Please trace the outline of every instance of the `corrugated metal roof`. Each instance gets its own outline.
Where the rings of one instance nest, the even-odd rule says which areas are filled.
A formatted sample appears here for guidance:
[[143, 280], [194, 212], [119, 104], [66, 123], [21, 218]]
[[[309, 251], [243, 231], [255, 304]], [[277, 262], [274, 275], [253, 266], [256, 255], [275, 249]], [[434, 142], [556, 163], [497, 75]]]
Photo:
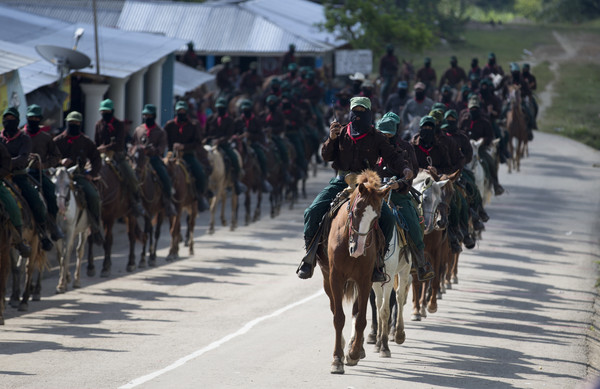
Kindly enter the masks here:
[[324, 8], [322, 5], [306, 0], [249, 0], [238, 3], [241, 7], [255, 14], [259, 15], [281, 27], [293, 32], [298, 35], [314, 41], [320, 42], [338, 47], [343, 45], [347, 42], [335, 39], [335, 35], [326, 31], [322, 31], [317, 25], [325, 22]]
[[210, 87], [211, 85], [215, 83], [216, 76], [205, 72], [199, 71], [180, 62], [176, 61], [174, 67], [174, 85], [173, 90], [175, 95], [183, 96], [187, 92], [191, 91], [205, 84]]
[[3, 45], [0, 41], [0, 75], [16, 70], [24, 66], [28, 65], [37, 61], [38, 60], [18, 53], [12, 50], [12, 45]]
[[[67, 47], [72, 47], [74, 31], [80, 27], [84, 28], [85, 32], [78, 45], [78, 50], [92, 58], [92, 67], [78, 70], [83, 73], [95, 74], [95, 55], [93, 33], [93, 26], [81, 23], [73, 24], [34, 15], [20, 11], [4, 6], [0, 6], [0, 37], [6, 40], [17, 44], [20, 49], [19, 54], [26, 55], [34, 51], [35, 45], [53, 45]], [[134, 32], [128, 32], [106, 27], [99, 27], [100, 70], [102, 75], [111, 77], [124, 78], [150, 65], [184, 45], [186, 41], [153, 34]], [[52, 76], [56, 81], [56, 68], [51, 64], [45, 61], [23, 67], [20, 72], [25, 93], [47, 84], [47, 76]], [[36, 53], [32, 58], [40, 58]]]
[[[0, 0], [1, 4], [26, 12], [73, 23], [82, 23], [93, 24], [93, 9], [92, 0], [46, 0], [42, 1], [38, 0]], [[97, 0], [96, 3], [98, 24], [104, 26], [115, 27], [119, 18], [125, 0]]]
[[307, 39], [264, 18], [243, 8], [236, 3], [212, 3], [196, 4], [169, 2], [165, 3], [150, 3], [138, 1], [126, 1], [117, 26], [122, 29], [132, 31], [146, 31], [162, 33], [168, 36], [193, 41], [197, 52], [209, 54], [256, 55], [279, 55], [287, 51], [290, 43], [295, 43], [297, 53], [311, 54], [320, 53], [333, 49], [332, 45]]

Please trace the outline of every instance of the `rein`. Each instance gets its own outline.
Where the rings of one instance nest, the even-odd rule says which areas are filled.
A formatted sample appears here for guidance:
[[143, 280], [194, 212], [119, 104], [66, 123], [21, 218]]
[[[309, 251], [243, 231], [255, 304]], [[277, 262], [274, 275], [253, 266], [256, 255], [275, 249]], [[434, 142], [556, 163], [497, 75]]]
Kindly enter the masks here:
[[372, 221], [370, 226], [367, 232], [362, 233], [354, 227], [354, 223], [353, 223], [355, 215], [356, 206], [358, 201], [361, 197], [359, 192], [355, 197], [351, 204], [350, 201], [347, 206], [348, 216], [346, 224], [346, 228], [348, 229], [349, 237], [349, 241], [350, 243], [354, 242], [354, 234], [361, 236], [368, 236], [373, 230], [376, 223], [373, 222], [377, 220], [377, 217]]

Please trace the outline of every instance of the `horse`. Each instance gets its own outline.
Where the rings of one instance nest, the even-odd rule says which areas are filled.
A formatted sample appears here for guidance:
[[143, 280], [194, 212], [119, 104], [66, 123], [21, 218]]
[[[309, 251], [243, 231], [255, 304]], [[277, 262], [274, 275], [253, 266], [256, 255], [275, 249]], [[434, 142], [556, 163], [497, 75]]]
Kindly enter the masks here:
[[391, 282], [383, 283], [374, 283], [372, 287], [374, 292], [378, 316], [376, 320], [377, 324], [375, 352], [379, 352], [380, 357], [391, 357], [391, 352], [388, 345], [388, 334], [390, 334], [390, 327], [389, 323], [390, 313], [390, 299], [393, 298], [392, 291], [394, 288], [396, 295], [396, 316], [395, 321], [394, 339], [397, 344], [403, 344], [406, 338], [403, 316], [403, 308], [406, 303], [410, 284], [410, 273], [412, 261], [412, 257], [408, 248], [404, 232], [396, 228], [388, 251], [385, 256], [385, 273], [391, 280], [395, 280], [395, 286]]
[[63, 293], [67, 291], [67, 285], [70, 281], [70, 261], [76, 236], [78, 238], [77, 251], [77, 259], [73, 282], [73, 288], [77, 288], [81, 287], [80, 278], [80, 273], [86, 241], [89, 235], [90, 219], [84, 205], [78, 198], [72, 175], [76, 167], [68, 169], [64, 167], [58, 167], [55, 172], [52, 179], [55, 185], [57, 199], [57, 203], [59, 211], [57, 219], [58, 224], [64, 232], [65, 238], [57, 241], [56, 242], [57, 257], [59, 265], [59, 280], [56, 289], [56, 293]]
[[270, 212], [271, 219], [279, 215], [283, 201], [284, 190], [286, 187], [286, 171], [283, 165], [277, 148], [272, 140], [271, 140], [268, 145], [269, 152], [265, 153], [267, 161], [268, 171], [268, 181], [272, 187], [270, 194], [269, 192]]
[[[4, 325], [4, 319], [3, 315], [5, 307], [5, 298], [7, 287], [9, 271], [11, 267], [11, 237], [12, 239], [11, 223], [8, 214], [4, 208], [3, 204], [0, 201], [0, 325]], [[1, 181], [0, 185], [2, 185]]]
[[[255, 222], [259, 220], [261, 216], [262, 192], [263, 187], [261, 169], [257, 157], [245, 138], [238, 137], [236, 140], [236, 148], [242, 157], [242, 165], [244, 168], [244, 173], [241, 179], [242, 183], [247, 187], [244, 197], [245, 219], [245, 225], [249, 225], [251, 222]], [[253, 213], [252, 214], [251, 202], [252, 192], [256, 192], [257, 196], [257, 203]]]
[[[125, 190], [118, 173], [117, 168], [111, 160], [109, 156], [104, 156], [99, 174], [99, 179], [95, 181], [101, 200], [101, 219], [104, 229], [104, 259], [100, 276], [103, 277], [109, 277], [111, 272], [112, 262], [111, 257], [112, 253], [113, 235], [112, 231], [115, 223], [118, 219], [123, 218], [127, 227], [127, 233], [129, 241], [129, 251], [127, 271], [134, 271], [130, 264], [135, 262], [135, 242], [139, 231], [129, 198]], [[93, 241], [91, 238], [88, 242], [88, 258], [87, 273], [90, 277], [95, 275], [95, 269], [93, 251]]]
[[[215, 216], [218, 204], [221, 203], [221, 222], [224, 227], [228, 224], [225, 218], [225, 206], [227, 198], [227, 190], [229, 189], [231, 193], [231, 219], [230, 230], [234, 231], [237, 227], [238, 196], [235, 192], [234, 183], [230, 172], [227, 171], [224, 160], [224, 156], [217, 146], [212, 146], [206, 145], [203, 147], [207, 150], [209, 160], [213, 168], [212, 172], [208, 179], [208, 186], [215, 196], [211, 199], [210, 208], [210, 219], [208, 233], [213, 234], [215, 230]], [[238, 153], [234, 151], [238, 159], [238, 163], [241, 167], [242, 162]]]
[[[489, 177], [486, 174], [479, 156], [479, 150], [485, 140], [482, 138], [478, 140], [470, 140], [473, 151], [473, 156], [471, 162], [464, 167], [474, 174], [476, 185], [481, 195], [483, 206], [487, 205], [491, 200], [493, 193], [493, 184]], [[494, 160], [497, 153], [497, 146], [501, 139], [497, 138], [492, 141], [487, 150]]]
[[[508, 172], [511, 173], [513, 167], [518, 173], [520, 170], [520, 160], [525, 154], [527, 148], [528, 140], [527, 122], [521, 107], [521, 100], [520, 85], [509, 85], [509, 92], [508, 101], [510, 105], [510, 109], [507, 113], [506, 120], [506, 126], [509, 137], [508, 140], [509, 153], [511, 154], [511, 160], [507, 162]], [[516, 139], [517, 144], [515, 149], [513, 138]]]
[[366, 316], [367, 305], [372, 284], [371, 277], [377, 257], [383, 249], [385, 239], [377, 224], [383, 200], [391, 188], [387, 186], [381, 187], [381, 180], [375, 171], [365, 170], [356, 179], [355, 186], [350, 195], [346, 207], [341, 209], [332, 218], [327, 232], [322, 233], [324, 238], [318, 249], [318, 260], [324, 279], [324, 289], [330, 300], [330, 308], [334, 316], [335, 340], [331, 374], [343, 374], [344, 344], [342, 331], [345, 323], [345, 316], [342, 305], [344, 297], [353, 302], [354, 329], [346, 362], [349, 366], [356, 365], [360, 359], [365, 357], [363, 345], [364, 337], [363, 333], [367, 323]]
[[[142, 205], [146, 213], [144, 216], [144, 228], [142, 238], [142, 249], [138, 266], [140, 268], [146, 268], [146, 248], [148, 243], [148, 266], [152, 267], [156, 266], [156, 256], [157, 244], [160, 237], [160, 232], [165, 213], [164, 205], [165, 203], [165, 197], [160, 179], [150, 164], [150, 161], [143, 149], [137, 148], [132, 155], [132, 166], [137, 177], [140, 183], [140, 194]], [[128, 265], [128, 271], [133, 271], [135, 268], [135, 259], [130, 259]]]
[[171, 261], [179, 258], [179, 242], [182, 241], [181, 228], [181, 219], [183, 210], [187, 213], [187, 232], [184, 243], [188, 246], [189, 255], [194, 255], [193, 236], [195, 221], [198, 211], [198, 206], [195, 194], [194, 179], [179, 153], [174, 154], [170, 151], [164, 159], [169, 174], [172, 180], [174, 190], [173, 201], [177, 212], [170, 219], [170, 225], [171, 243], [167, 261]]
[[444, 193], [443, 188], [452, 188], [452, 185], [447, 185], [451, 180], [443, 176], [442, 179], [428, 170], [421, 170], [413, 182], [413, 185], [417, 191], [421, 192], [421, 206], [423, 214], [424, 228], [425, 256], [427, 256], [435, 272], [436, 276], [429, 282], [420, 282], [413, 276], [413, 308], [411, 320], [416, 321], [421, 320], [421, 317], [426, 317], [425, 307], [424, 306], [428, 284], [430, 284], [433, 290], [431, 299], [428, 306], [430, 313], [434, 313], [437, 309], [436, 296], [436, 292], [439, 288], [440, 252], [441, 246], [446, 237], [446, 233], [445, 229], [448, 223], [447, 216], [448, 209], [447, 202], [451, 196], [448, 192]]
[[[27, 202], [18, 189], [7, 179], [8, 187], [17, 201], [21, 212], [23, 222], [22, 235], [23, 240], [29, 244], [31, 251], [31, 255], [26, 259], [19, 256], [17, 252], [14, 248], [10, 249], [10, 253], [12, 273], [12, 292], [9, 304], [20, 311], [27, 311], [29, 298], [33, 296], [32, 300], [36, 301], [40, 300], [41, 290], [41, 273], [47, 266], [47, 258], [46, 253], [42, 248], [37, 226], [32, 211]], [[25, 270], [25, 281], [22, 295], [20, 299], [21, 273], [21, 269], [24, 264]], [[35, 285], [33, 285], [34, 272], [38, 272]]]

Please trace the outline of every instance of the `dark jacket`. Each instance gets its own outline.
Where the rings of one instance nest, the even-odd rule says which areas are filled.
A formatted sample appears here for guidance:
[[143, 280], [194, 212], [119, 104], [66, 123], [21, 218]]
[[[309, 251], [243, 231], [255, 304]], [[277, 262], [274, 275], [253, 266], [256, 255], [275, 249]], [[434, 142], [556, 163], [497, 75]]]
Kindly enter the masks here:
[[161, 157], [164, 156], [167, 146], [167, 136], [165, 131], [159, 126], [155, 125], [149, 129], [146, 124], [142, 124], [135, 129], [132, 139], [133, 146], [153, 146], [145, 153], [150, 156], [157, 156]]
[[75, 163], [81, 162], [84, 163], [89, 160], [91, 164], [91, 170], [90, 175], [97, 176], [101, 167], [101, 159], [100, 154], [94, 142], [84, 134], [81, 134], [77, 136], [70, 136], [66, 130], [53, 139], [63, 158], [69, 158]]
[[[41, 169], [47, 169], [51, 167], [56, 167], [59, 163], [61, 158], [61, 154], [56, 145], [51, 135], [39, 129], [35, 134], [31, 134], [27, 129], [26, 125], [23, 132], [31, 138], [32, 144], [32, 148], [31, 153], [39, 155], [41, 159]], [[33, 167], [37, 169], [39, 168], [36, 157]]]
[[126, 134], [123, 122], [113, 117], [108, 123], [102, 119], [97, 122], [95, 126], [95, 131], [94, 140], [97, 147], [99, 148], [100, 152], [111, 151], [118, 153], [125, 153]]
[[27, 167], [32, 146], [31, 139], [20, 130], [18, 132], [13, 139], [6, 138], [5, 131], [2, 132], [1, 142], [5, 145], [11, 157], [11, 172], [20, 171], [26, 169]]

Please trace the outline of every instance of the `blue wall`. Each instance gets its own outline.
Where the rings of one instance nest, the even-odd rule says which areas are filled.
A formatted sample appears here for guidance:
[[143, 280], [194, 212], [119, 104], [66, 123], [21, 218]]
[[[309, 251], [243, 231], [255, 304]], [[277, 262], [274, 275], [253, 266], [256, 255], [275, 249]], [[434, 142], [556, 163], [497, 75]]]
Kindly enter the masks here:
[[162, 74], [162, 80], [161, 103], [162, 107], [161, 118], [161, 124], [163, 127], [166, 122], [174, 117], [174, 96], [173, 92], [174, 80], [174, 65], [175, 57], [173, 52], [166, 57], [166, 61], [163, 63]]

